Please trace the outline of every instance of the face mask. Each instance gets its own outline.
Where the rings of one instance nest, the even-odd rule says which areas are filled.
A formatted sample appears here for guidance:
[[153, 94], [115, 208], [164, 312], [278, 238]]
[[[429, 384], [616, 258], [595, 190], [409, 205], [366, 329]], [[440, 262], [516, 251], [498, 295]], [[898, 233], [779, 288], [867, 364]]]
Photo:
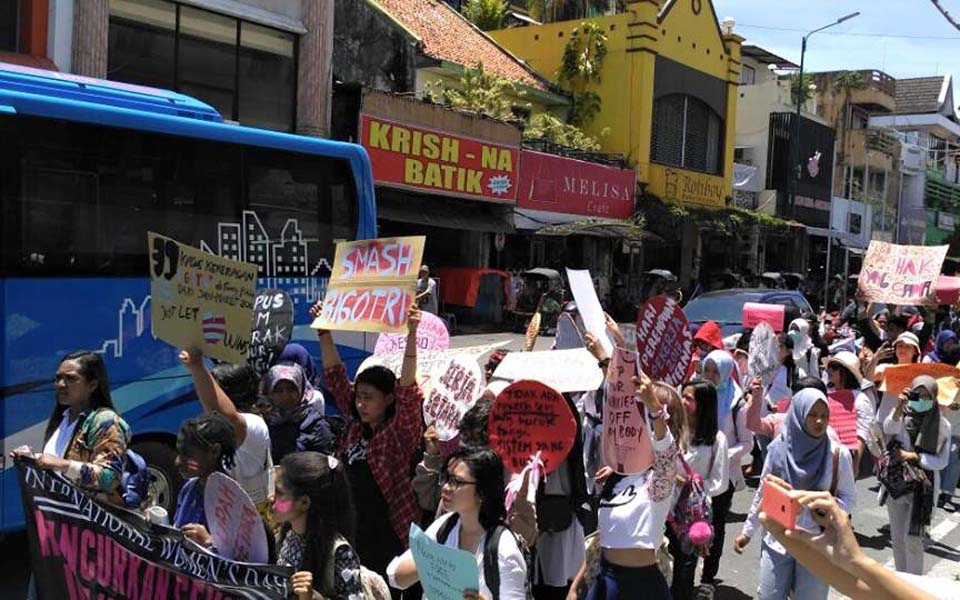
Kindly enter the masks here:
[[799, 344], [803, 337], [800, 331], [793, 330], [788, 333], [788, 337], [796, 344]]
[[288, 513], [292, 510], [293, 502], [291, 499], [284, 499], [280, 500], [275, 500], [274, 504], [274, 508], [275, 512], [280, 513]]
[[920, 399], [916, 400], [909, 400], [908, 405], [909, 409], [913, 412], [920, 413], [927, 412], [933, 408], [934, 401], [931, 399]]

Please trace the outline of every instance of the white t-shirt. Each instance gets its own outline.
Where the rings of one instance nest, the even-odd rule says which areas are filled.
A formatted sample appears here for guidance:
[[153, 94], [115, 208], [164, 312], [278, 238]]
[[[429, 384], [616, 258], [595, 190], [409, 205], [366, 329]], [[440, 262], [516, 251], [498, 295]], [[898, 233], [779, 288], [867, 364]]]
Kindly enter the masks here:
[[247, 493], [255, 504], [264, 503], [271, 492], [270, 480], [273, 463], [271, 454], [269, 430], [263, 418], [257, 415], [246, 413], [240, 413], [246, 422], [246, 436], [243, 443], [238, 447], [235, 456], [235, 466], [227, 472]]
[[[713, 446], [704, 446], [698, 445], [689, 447], [684, 453], [684, 459], [693, 471], [698, 472], [703, 478], [704, 490], [711, 498], [727, 492], [730, 482], [729, 476], [728, 449], [726, 439], [722, 431], [718, 431]], [[684, 475], [683, 468], [678, 459], [678, 474]], [[679, 488], [675, 492], [675, 496], [679, 494]]]
[[[498, 551], [498, 560], [500, 580], [500, 592], [499, 597], [503, 600], [526, 600], [526, 562], [514, 536], [508, 532], [504, 532], [500, 537]], [[486, 583], [483, 565], [483, 555], [485, 539], [483, 537], [475, 553], [479, 574], [480, 594], [487, 599], [494, 598]], [[396, 580], [396, 575], [400, 562], [407, 559], [412, 560], [412, 552], [408, 549], [400, 556], [393, 559], [387, 567], [388, 580], [391, 587], [401, 589]], [[436, 541], [438, 532], [452, 515], [448, 514], [436, 519], [424, 533], [431, 539]], [[459, 548], [459, 535], [462, 524], [458, 521], [451, 530], [444, 544], [445, 547]]]
[[71, 423], [69, 416], [69, 409], [64, 411], [62, 419], [57, 429], [43, 447], [43, 454], [51, 454], [63, 458], [68, 445], [81, 418], [74, 419]]

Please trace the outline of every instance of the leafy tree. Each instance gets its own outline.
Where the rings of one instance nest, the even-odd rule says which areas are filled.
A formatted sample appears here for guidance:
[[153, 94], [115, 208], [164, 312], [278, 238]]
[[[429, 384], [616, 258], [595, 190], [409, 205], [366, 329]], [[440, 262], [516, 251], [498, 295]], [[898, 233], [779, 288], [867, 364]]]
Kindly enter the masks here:
[[602, 99], [597, 93], [588, 89], [589, 86], [600, 82], [603, 63], [607, 52], [607, 37], [602, 27], [594, 22], [584, 22], [572, 31], [564, 50], [560, 65], [556, 72], [558, 83], [573, 97], [573, 103], [570, 122], [575, 125], [580, 126], [588, 124], [601, 109]]
[[457, 88], [445, 86], [441, 80], [426, 85], [426, 95], [428, 100], [454, 108], [484, 115], [499, 120], [517, 120], [513, 111], [515, 107], [527, 107], [526, 103], [518, 104], [512, 99], [521, 99], [526, 95], [518, 84], [485, 71], [482, 62], [478, 62], [476, 68], [465, 67]]
[[791, 96], [796, 104], [799, 98], [801, 103], [805, 102], [813, 97], [814, 89], [810, 89], [814, 79], [808, 74], [804, 74], [801, 82], [798, 72], [789, 76]]
[[502, 28], [503, 21], [509, 9], [509, 3], [505, 0], [467, 0], [462, 9], [462, 14], [479, 28], [484, 31], [490, 31]]

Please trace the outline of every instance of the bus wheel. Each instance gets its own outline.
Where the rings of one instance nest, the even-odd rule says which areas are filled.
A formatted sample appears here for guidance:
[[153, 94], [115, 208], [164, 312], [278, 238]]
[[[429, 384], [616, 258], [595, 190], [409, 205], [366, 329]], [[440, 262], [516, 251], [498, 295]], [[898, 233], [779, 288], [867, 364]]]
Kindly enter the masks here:
[[172, 521], [176, 508], [176, 499], [183, 481], [175, 465], [176, 451], [171, 445], [162, 442], [152, 441], [135, 442], [132, 449], [140, 454], [147, 463], [150, 474], [150, 479], [148, 495], [148, 505], [157, 505], [164, 508]]

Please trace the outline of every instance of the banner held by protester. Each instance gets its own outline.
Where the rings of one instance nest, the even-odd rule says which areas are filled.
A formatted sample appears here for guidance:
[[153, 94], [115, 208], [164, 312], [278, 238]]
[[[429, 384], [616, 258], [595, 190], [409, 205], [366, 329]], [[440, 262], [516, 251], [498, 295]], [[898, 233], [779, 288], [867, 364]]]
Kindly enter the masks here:
[[692, 338], [685, 315], [674, 299], [664, 295], [649, 299], [640, 310], [636, 327], [636, 346], [641, 368], [653, 379], [661, 380], [673, 385], [678, 385], [683, 382], [692, 354]]
[[747, 302], [743, 304], [742, 315], [742, 324], [745, 329], [753, 329], [761, 323], [768, 323], [775, 333], [780, 333], [784, 330], [785, 312], [786, 307], [782, 305]]
[[899, 245], [873, 240], [870, 244], [864, 258], [858, 281], [858, 288], [867, 302], [903, 305], [937, 305], [936, 286], [949, 246], [915, 246]]
[[461, 356], [454, 355], [447, 362], [440, 375], [433, 378], [421, 388], [424, 396], [423, 409], [425, 424], [434, 426], [441, 441], [449, 441], [458, 435], [461, 418], [479, 398], [484, 390], [482, 369], [477, 361]]
[[617, 349], [611, 359], [605, 386], [603, 444], [603, 454], [606, 464], [618, 473], [626, 475], [644, 472], [653, 462], [654, 456], [651, 440], [645, 432], [646, 424], [642, 408], [638, 404], [632, 379], [637, 375], [638, 357], [633, 352], [623, 349]]
[[576, 302], [585, 331], [589, 331], [597, 338], [608, 354], [612, 354], [613, 346], [606, 329], [606, 318], [596, 293], [593, 281], [588, 270], [574, 270], [567, 268], [566, 272], [571, 292]]
[[577, 431], [577, 425], [567, 400], [557, 391], [538, 381], [522, 380], [510, 384], [497, 396], [491, 409], [488, 424], [489, 445], [502, 457], [506, 469], [512, 473], [520, 473], [534, 454], [540, 451], [546, 473], [551, 473], [559, 467], [572, 449]]
[[254, 314], [251, 333], [251, 339], [248, 362], [261, 377], [273, 365], [290, 339], [293, 331], [294, 315], [294, 306], [290, 297], [285, 291], [274, 289], [258, 290], [254, 302]]
[[[418, 352], [447, 350], [450, 346], [450, 335], [443, 320], [429, 312], [423, 311], [421, 315], [421, 320], [417, 329], [417, 348]], [[405, 352], [407, 340], [407, 333], [379, 333], [374, 351], [374, 355], [382, 355], [394, 352]]]
[[337, 243], [335, 258], [321, 313], [310, 326], [319, 329], [405, 333], [407, 310], [414, 304], [417, 278], [425, 242], [425, 236], [410, 236]]
[[204, 491], [204, 507], [208, 520], [209, 532], [214, 541], [214, 545], [221, 556], [241, 562], [264, 563], [268, 561], [268, 542], [262, 519], [253, 502], [238, 483], [223, 473], [215, 472], [208, 477]]
[[446, 546], [430, 539], [415, 523], [410, 526], [410, 547], [424, 593], [423, 597], [432, 600], [462, 600], [466, 591], [479, 589], [479, 570], [475, 556], [463, 550]]
[[147, 237], [151, 282], [151, 322], [153, 334], [160, 339], [178, 348], [199, 348], [205, 356], [233, 363], [246, 362], [250, 348], [257, 266], [215, 256], [156, 233], [148, 232]]
[[880, 386], [880, 391], [889, 393], [897, 396], [905, 389], [910, 388], [914, 379], [922, 375], [929, 375], [938, 381], [938, 403], [943, 406], [950, 406], [953, 402], [958, 388], [956, 380], [960, 378], [960, 369], [941, 363], [915, 363], [902, 365], [890, 365], [883, 371], [883, 380]]

